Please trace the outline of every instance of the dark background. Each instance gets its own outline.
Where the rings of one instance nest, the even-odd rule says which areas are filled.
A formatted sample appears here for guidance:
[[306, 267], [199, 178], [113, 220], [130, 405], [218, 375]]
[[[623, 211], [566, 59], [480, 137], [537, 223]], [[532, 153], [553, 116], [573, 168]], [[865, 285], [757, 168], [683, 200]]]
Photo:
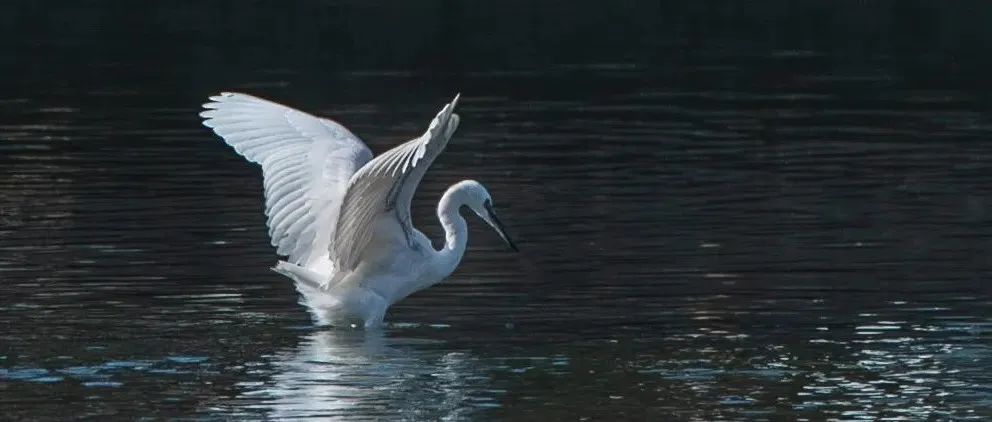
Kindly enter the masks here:
[[[172, 84], [178, 91], [196, 93], [214, 88], [215, 80], [244, 81], [267, 69], [308, 70], [291, 82], [327, 79], [342, 71], [428, 71], [438, 76], [437, 85], [461, 86], [459, 76], [468, 71], [562, 70], [579, 65], [615, 65], [645, 70], [653, 78], [691, 84], [694, 78], [686, 67], [720, 57], [724, 66], [777, 55], [782, 65], [797, 66], [804, 62], [829, 63], [828, 68], [868, 71], [882, 66], [923, 86], [986, 87], [990, 56], [984, 53], [992, 38], [987, 24], [991, 8], [981, 0], [944, 3], [921, 1], [773, 1], [753, 3], [730, 1], [674, 2], [474, 2], [443, 1], [409, 2], [273, 2], [249, 1], [180, 2], [176, 1], [143, 3], [103, 1], [57, 2], [4, 2], [3, 13], [5, 73], [58, 89], [83, 89], [90, 78], [115, 77], [123, 85]], [[758, 73], [711, 88], [736, 89], [736, 83], [772, 83], [775, 76]], [[7, 80], [11, 86], [28, 85], [25, 80]]]
[[[247, 419], [295, 416], [424, 419], [539, 419], [756, 420], [841, 418], [979, 419], [992, 415], [991, 264], [992, 236], [992, 121], [989, 117], [992, 2], [897, 1], [417, 2], [229, 1], [8, 1], [0, 4], [0, 407], [0, 418], [184, 416]], [[489, 229], [471, 220], [470, 250], [453, 278], [391, 307], [384, 332], [365, 334], [315, 330], [288, 282], [267, 269], [277, 260], [265, 234], [260, 174], [199, 124], [198, 111], [208, 95], [229, 90], [248, 92], [338, 120], [380, 152], [421, 132], [439, 106], [461, 91], [461, 129], [420, 186], [414, 207], [415, 224], [437, 240], [435, 201], [449, 184], [470, 177], [485, 183], [524, 252], [509, 255]]]

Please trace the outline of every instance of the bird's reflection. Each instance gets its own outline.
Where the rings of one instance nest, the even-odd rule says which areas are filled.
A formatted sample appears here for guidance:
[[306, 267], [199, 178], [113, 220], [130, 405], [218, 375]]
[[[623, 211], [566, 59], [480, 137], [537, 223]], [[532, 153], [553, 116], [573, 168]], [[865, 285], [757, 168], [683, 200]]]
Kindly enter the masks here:
[[406, 417], [434, 419], [462, 416], [475, 406], [484, 405], [485, 399], [467, 397], [470, 391], [479, 389], [471, 384], [487, 384], [487, 377], [473, 373], [477, 366], [466, 353], [446, 351], [444, 342], [393, 337], [393, 333], [381, 331], [351, 331], [328, 330], [309, 333], [303, 337], [296, 349], [274, 355], [271, 363], [275, 371], [269, 380], [246, 394], [258, 399], [268, 416], [278, 419], [285, 418], [350, 416], [377, 417], [402, 415]]

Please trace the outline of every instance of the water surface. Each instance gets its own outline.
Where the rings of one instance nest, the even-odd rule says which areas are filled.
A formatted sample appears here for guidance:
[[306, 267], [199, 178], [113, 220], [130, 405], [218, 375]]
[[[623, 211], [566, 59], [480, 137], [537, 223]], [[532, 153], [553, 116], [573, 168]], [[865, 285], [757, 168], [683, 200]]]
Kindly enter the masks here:
[[[962, 61], [954, 71], [926, 64], [950, 58], [931, 46], [851, 53], [822, 48], [797, 49], [784, 38], [731, 49], [716, 32], [697, 33], [702, 44], [665, 64], [635, 59], [521, 66], [461, 63], [456, 68], [388, 67], [319, 70], [308, 63], [278, 64], [253, 51], [217, 55], [215, 40], [190, 41], [178, 31], [158, 34], [162, 40], [187, 40], [191, 51], [164, 44], [159, 53], [127, 51], [113, 28], [45, 33], [29, 41], [3, 41], [28, 56], [1, 59], [8, 70], [0, 103], [0, 362], [0, 403], [4, 418], [135, 417], [154, 415], [210, 419], [321, 418], [444, 420], [772, 420], [802, 418], [817, 420], [984, 419], [992, 416], [992, 291], [990, 285], [992, 145], [987, 93], [968, 74], [981, 63]], [[260, 174], [198, 123], [198, 104], [220, 89], [253, 92], [347, 124], [378, 153], [420, 132], [443, 102], [462, 91], [461, 130], [421, 184], [414, 208], [415, 224], [435, 239], [442, 238], [432, 210], [447, 185], [468, 177], [485, 183], [523, 252], [512, 255], [480, 221], [471, 221], [470, 248], [460, 268], [448, 281], [393, 306], [382, 332], [314, 328], [289, 282], [267, 269], [277, 260], [265, 234]]]

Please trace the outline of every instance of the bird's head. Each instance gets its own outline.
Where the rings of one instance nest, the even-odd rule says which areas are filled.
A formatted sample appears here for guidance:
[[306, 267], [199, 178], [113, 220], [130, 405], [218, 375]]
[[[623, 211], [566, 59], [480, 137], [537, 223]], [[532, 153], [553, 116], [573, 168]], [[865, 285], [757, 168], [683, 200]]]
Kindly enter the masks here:
[[473, 180], [466, 180], [458, 183], [455, 187], [463, 194], [463, 204], [469, 208], [494, 229], [512, 251], [520, 252], [508, 234], [505, 227], [497, 216], [493, 206], [493, 202], [491, 196], [486, 188], [480, 183]]

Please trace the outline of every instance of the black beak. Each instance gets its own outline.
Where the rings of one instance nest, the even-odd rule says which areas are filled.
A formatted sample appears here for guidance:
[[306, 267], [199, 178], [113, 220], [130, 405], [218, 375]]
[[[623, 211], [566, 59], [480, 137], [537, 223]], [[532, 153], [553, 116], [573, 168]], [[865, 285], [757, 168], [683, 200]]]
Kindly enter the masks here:
[[519, 252], [519, 250], [507, 233], [505, 227], [499, 219], [492, 207], [491, 203], [488, 201], [485, 202], [485, 207], [493, 224], [494, 228], [510, 249], [515, 252]]

